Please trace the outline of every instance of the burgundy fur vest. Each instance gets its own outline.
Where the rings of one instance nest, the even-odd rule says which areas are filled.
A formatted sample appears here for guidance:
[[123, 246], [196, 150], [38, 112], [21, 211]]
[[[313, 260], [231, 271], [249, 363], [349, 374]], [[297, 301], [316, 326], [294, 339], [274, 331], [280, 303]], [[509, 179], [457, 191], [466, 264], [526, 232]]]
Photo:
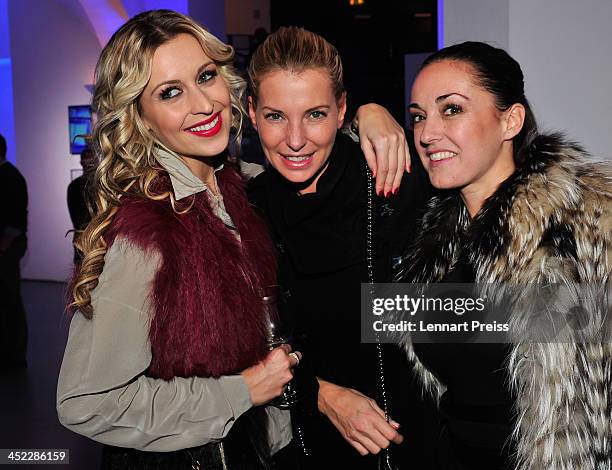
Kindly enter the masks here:
[[[262, 312], [261, 287], [275, 283], [276, 264], [274, 250], [265, 226], [249, 205], [242, 180], [234, 170], [227, 167], [217, 173], [217, 178], [226, 208], [240, 234], [240, 242], [211, 210], [206, 192], [202, 192], [181, 201], [179, 209], [194, 205], [185, 213], [179, 214], [173, 210], [168, 200], [156, 201], [139, 197], [124, 197], [105, 238], [110, 244], [117, 236], [124, 237], [144, 250], [154, 250], [161, 254], [161, 264], [151, 287], [152, 313], [149, 332], [152, 354], [152, 359], [147, 375], [168, 380], [174, 376], [185, 377], [193, 376], [214, 377], [238, 373], [264, 357], [266, 350], [266, 334]], [[167, 174], [163, 173], [156, 184], [155, 191], [162, 192], [172, 188]]]

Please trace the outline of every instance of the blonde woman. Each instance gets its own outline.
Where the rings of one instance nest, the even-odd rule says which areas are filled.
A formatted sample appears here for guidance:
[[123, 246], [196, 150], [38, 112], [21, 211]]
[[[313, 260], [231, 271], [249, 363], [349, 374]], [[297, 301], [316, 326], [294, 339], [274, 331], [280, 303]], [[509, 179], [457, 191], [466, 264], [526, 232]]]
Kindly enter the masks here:
[[[95, 217], [79, 239], [83, 261], [74, 283], [71, 306], [75, 309], [58, 385], [57, 406], [60, 421], [68, 428], [104, 444], [103, 463], [104, 468], [265, 468], [268, 455], [283, 447], [291, 438], [288, 415], [277, 409], [259, 407], [280, 394], [300, 356], [285, 345], [267, 353], [265, 325], [262, 316], [262, 287], [275, 283], [275, 254], [263, 224], [249, 207], [239, 174], [228, 161], [227, 148], [231, 126], [240, 129], [242, 112], [240, 101], [245, 85], [231, 67], [233, 51], [189, 18], [171, 11], [152, 11], [136, 16], [117, 31], [103, 50], [97, 66], [93, 105], [98, 117], [92, 140], [101, 161], [96, 174]], [[265, 435], [259, 429], [267, 424], [269, 442], [254, 442]]]
[[[297, 337], [302, 337], [306, 358], [319, 384], [311, 421], [307, 423], [313, 457], [306, 468], [329, 469], [334, 468], [367, 469], [418, 466], [425, 443], [421, 426], [424, 410], [410, 378], [410, 367], [404, 353], [395, 345], [361, 344], [360, 318], [360, 283], [388, 280], [394, 256], [399, 256], [413, 237], [418, 215], [424, 208], [431, 188], [423, 167], [416, 160], [411, 174], [403, 176], [401, 191], [391, 201], [376, 195], [365, 164], [363, 148], [338, 129], [344, 125], [347, 97], [344, 86], [342, 61], [335, 47], [315, 33], [296, 27], [286, 27], [273, 32], [254, 54], [249, 67], [250, 92], [249, 113], [271, 168], [249, 182], [250, 198], [270, 222], [277, 246], [282, 247], [279, 259], [279, 284], [292, 295]], [[359, 116], [360, 128], [368, 122]]]

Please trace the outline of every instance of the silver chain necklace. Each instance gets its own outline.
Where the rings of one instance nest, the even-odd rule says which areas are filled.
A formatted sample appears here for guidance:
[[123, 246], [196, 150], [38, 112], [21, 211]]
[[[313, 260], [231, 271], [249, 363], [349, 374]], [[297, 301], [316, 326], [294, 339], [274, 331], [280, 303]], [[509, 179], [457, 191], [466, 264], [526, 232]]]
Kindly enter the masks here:
[[[372, 299], [374, 292], [373, 244], [373, 194], [374, 192], [372, 175], [366, 161], [367, 195], [367, 207], [366, 212], [367, 216], [366, 229], [366, 261], [367, 265], [370, 300]], [[385, 381], [383, 352], [378, 333], [374, 332], [376, 344], [378, 368], [378, 389], [382, 407], [386, 420], [388, 424], [390, 420]], [[391, 461], [390, 449], [386, 448], [380, 453], [378, 459], [378, 470], [396, 470], [397, 468]]]

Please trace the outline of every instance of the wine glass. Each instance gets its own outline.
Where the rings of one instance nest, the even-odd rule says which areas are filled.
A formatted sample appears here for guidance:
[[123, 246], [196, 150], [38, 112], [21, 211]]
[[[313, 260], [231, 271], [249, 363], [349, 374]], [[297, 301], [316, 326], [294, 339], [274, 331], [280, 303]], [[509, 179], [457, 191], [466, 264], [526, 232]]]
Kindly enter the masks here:
[[[297, 380], [293, 379], [286, 384], [283, 394], [269, 402], [270, 404], [278, 408], [290, 411], [293, 431], [296, 438], [300, 455], [304, 458], [310, 459], [312, 455], [310, 447], [307, 443], [303, 410], [300, 409], [299, 402], [303, 400], [303, 394], [299, 392], [300, 388], [297, 384]], [[286, 323], [282, 322], [280, 316], [278, 309], [278, 298], [279, 286], [268, 286], [264, 288], [263, 302], [267, 331], [267, 347], [271, 350], [284, 344], [289, 344], [291, 339]]]
[[[278, 310], [278, 286], [268, 286], [264, 288], [264, 295], [262, 296], [267, 333], [267, 346], [270, 351], [284, 344], [290, 344], [290, 336], [286, 330], [285, 326], [281, 320]], [[290, 409], [300, 398], [297, 388], [291, 379], [286, 385], [284, 392], [279, 396], [269, 403], [281, 409]]]

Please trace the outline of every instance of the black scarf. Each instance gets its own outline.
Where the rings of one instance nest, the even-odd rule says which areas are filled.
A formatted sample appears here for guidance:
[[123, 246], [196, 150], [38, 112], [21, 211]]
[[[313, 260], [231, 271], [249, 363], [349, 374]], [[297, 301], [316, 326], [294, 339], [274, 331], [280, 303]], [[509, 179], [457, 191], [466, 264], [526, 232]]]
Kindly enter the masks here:
[[338, 270], [364, 261], [365, 257], [366, 195], [366, 179], [364, 158], [359, 147], [346, 136], [339, 134], [328, 160], [328, 166], [318, 180], [316, 193], [299, 195], [295, 186], [272, 168], [255, 180], [252, 186], [253, 192], [257, 193], [255, 203], [265, 210], [277, 239], [282, 240], [295, 269], [301, 273], [312, 274]]

